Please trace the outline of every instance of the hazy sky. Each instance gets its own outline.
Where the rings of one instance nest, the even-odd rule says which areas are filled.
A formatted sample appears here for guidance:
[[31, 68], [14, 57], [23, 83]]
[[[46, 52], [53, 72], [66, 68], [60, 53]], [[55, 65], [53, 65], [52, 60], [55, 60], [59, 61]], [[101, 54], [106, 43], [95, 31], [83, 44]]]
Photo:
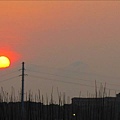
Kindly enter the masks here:
[[[3, 54], [3, 50], [6, 55], [10, 56], [12, 64], [10, 68], [5, 70], [0, 70], [0, 74], [3, 75], [1, 81], [20, 74], [20, 70], [18, 73], [10, 74], [10, 76], [4, 76], [4, 74], [20, 69], [22, 60], [26, 65], [26, 72], [29, 74], [26, 78], [26, 89], [30, 89], [36, 91], [39, 87], [43, 94], [48, 93], [54, 88], [55, 92], [58, 86], [60, 92], [64, 92], [68, 95], [72, 97], [78, 95], [80, 91], [84, 93], [84, 97], [89, 90], [92, 94], [95, 88], [69, 83], [55, 82], [58, 80], [61, 81], [73, 82], [82, 84], [93, 85], [95, 80], [99, 82], [103, 81], [103, 84], [108, 83], [108, 88], [115, 89], [119, 89], [120, 81], [120, 15], [120, 2], [108, 1], [101, 2], [99, 1], [74, 1], [61, 1], [45, 1], [47, 2], [39, 1], [33, 2], [28, 1], [24, 2], [7, 2], [0, 2], [0, 54]], [[21, 84], [21, 78], [15, 78], [17, 79], [1, 83], [1, 87], [2, 86], [7, 89], [12, 86], [19, 88]], [[117, 86], [110, 86], [109, 83], [113, 83]], [[75, 78], [86, 80], [87, 79], [88, 81], [82, 81]], [[38, 77], [30, 77], [31, 74]], [[42, 76], [45, 79], [38, 78]], [[49, 76], [52, 72], [53, 76]], [[47, 81], [47, 77], [51, 81]], [[56, 81], [53, 81], [50, 79], [55, 79]], [[32, 71], [27, 71], [27, 68]], [[92, 80], [94, 82], [91, 82], [88, 80]], [[64, 76], [70, 77], [69, 79]]]

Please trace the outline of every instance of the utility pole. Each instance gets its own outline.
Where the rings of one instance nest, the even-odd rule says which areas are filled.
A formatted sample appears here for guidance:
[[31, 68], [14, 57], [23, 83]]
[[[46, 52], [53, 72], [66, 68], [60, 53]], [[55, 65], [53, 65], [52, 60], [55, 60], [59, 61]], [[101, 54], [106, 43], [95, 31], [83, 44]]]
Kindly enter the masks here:
[[25, 70], [24, 66], [24, 62], [22, 62], [22, 84], [21, 97], [21, 101], [22, 107], [21, 105], [22, 109], [21, 113], [22, 111], [22, 120], [24, 119], [24, 75], [25, 77], [24, 70]]

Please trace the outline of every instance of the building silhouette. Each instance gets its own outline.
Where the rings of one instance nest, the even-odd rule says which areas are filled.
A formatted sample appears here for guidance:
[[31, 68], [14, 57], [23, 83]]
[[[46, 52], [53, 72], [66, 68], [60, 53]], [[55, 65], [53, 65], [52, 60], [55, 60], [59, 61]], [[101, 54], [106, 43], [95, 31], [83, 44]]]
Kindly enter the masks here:
[[116, 97], [111, 97], [93, 98], [85, 98], [79, 97], [72, 98], [72, 102], [69, 104], [64, 103], [66, 102], [61, 101], [57, 104], [51, 103], [45, 104], [39, 101], [40, 102], [35, 102], [30, 99], [28, 101], [24, 101], [24, 116], [21, 116], [22, 110], [22, 106], [21, 102], [6, 102], [1, 101], [0, 104], [0, 120], [41, 120], [120, 120], [120, 94], [117, 94]]
[[76, 116], [77, 117], [81, 120], [82, 120], [81, 117], [85, 118], [83, 119], [86, 120], [119, 120], [120, 118], [120, 93], [115, 95], [117, 96], [115, 97], [110, 97], [94, 98], [72, 98], [72, 104], [74, 113]]

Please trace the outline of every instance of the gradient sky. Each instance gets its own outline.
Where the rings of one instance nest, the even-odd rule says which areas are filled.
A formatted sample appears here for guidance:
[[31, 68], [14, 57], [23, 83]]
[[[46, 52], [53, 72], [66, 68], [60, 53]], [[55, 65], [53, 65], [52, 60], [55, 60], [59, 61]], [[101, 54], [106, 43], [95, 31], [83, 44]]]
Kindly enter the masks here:
[[[115, 86], [106, 85], [112, 89], [119, 89], [120, 81], [120, 16], [120, 2], [108, 1], [101, 2], [99, 1], [84, 1], [61, 1], [63, 2], [53, 1], [38, 1], [34, 2], [30, 1], [22, 2], [11, 2], [5, 1], [7, 2], [0, 2], [0, 48], [1, 54], [3, 50], [7, 54], [11, 54], [13, 63], [9, 69], [5, 70], [0, 70], [2, 76], [1, 81], [6, 79], [20, 74], [20, 70], [17, 74], [13, 74], [10, 76], [3, 76], [10, 71], [14, 71], [20, 69], [22, 60], [26, 63], [26, 68], [36, 71], [35, 76], [41, 76], [57, 80], [80, 83], [94, 86], [94, 82], [87, 81], [81, 81], [76, 78], [101, 82], [101, 80], [103, 84], [108, 83], [112, 83], [117, 85]], [[94, 88], [78, 85], [52, 81], [42, 80], [39, 78], [32, 80], [30, 79], [35, 79], [29, 76], [34, 73], [28, 71], [28, 76], [26, 79], [26, 90], [30, 89], [36, 91], [39, 87], [43, 94], [49, 93], [52, 89], [52, 86], [56, 92], [57, 86], [61, 92], [65, 92], [68, 96], [72, 97], [78, 95], [80, 91], [81, 91], [85, 97], [88, 91], [93, 94]], [[16, 80], [0, 83], [7, 90], [12, 86], [19, 88], [21, 83], [20, 78], [16, 78]], [[54, 76], [48, 76], [48, 74], [41, 74], [36, 72], [53, 73], [57, 75], [69, 76], [71, 79]], [[19, 82], [15, 81], [19, 80]], [[13, 81], [15, 82], [13, 85]]]

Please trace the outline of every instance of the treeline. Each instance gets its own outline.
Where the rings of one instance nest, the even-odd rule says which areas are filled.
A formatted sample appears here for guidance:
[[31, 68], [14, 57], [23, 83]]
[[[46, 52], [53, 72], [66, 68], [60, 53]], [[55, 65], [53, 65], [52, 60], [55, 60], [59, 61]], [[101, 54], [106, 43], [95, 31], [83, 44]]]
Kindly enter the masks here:
[[55, 103], [53, 99], [53, 95], [51, 93], [51, 97], [49, 102], [47, 97], [44, 98], [43, 95], [40, 95], [40, 90], [37, 95], [33, 95], [32, 92], [29, 92], [26, 96], [26, 101], [24, 101], [24, 109], [22, 109], [21, 96], [20, 94], [16, 97], [14, 93], [14, 89], [10, 96], [8, 93], [3, 91], [3, 88], [2, 91], [0, 94], [0, 120], [120, 120], [119, 114], [120, 108], [118, 103], [119, 103], [116, 99], [111, 102], [111, 99], [107, 99], [107, 104], [104, 97], [100, 98], [93, 98], [95, 102], [91, 103], [91, 99], [87, 99], [86, 97], [86, 101], [85, 103], [81, 102], [78, 103], [80, 104], [70, 103], [66, 103], [66, 97], [64, 93], [63, 97], [60, 93], [58, 96], [58, 103]]

